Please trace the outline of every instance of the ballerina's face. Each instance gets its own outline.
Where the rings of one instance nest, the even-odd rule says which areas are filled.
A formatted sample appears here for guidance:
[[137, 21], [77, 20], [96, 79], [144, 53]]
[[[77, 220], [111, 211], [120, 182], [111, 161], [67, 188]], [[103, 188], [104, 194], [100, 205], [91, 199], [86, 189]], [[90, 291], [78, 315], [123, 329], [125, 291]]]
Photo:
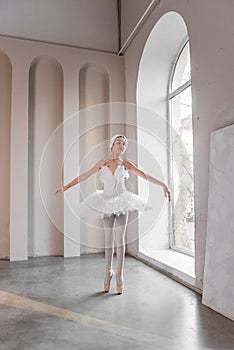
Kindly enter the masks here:
[[119, 154], [123, 153], [125, 151], [126, 147], [126, 143], [123, 137], [117, 137], [114, 142], [112, 148], [112, 153]]

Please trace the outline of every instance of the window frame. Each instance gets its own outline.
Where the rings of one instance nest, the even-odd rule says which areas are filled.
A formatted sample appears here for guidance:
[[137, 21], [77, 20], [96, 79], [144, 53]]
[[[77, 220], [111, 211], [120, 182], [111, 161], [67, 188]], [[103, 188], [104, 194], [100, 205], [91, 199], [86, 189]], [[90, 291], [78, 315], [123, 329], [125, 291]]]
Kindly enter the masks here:
[[[171, 180], [173, 175], [173, 171], [172, 164], [170, 155], [172, 148], [172, 144], [171, 140], [172, 140], [170, 127], [172, 119], [172, 116], [170, 110], [170, 104], [172, 99], [177, 96], [188, 88], [192, 86], [191, 78], [173, 91], [171, 91], [172, 86], [175, 72], [179, 59], [186, 45], [189, 44], [189, 39], [188, 34], [183, 41], [178, 51], [175, 56], [175, 60], [173, 62], [169, 76], [167, 92], [167, 109], [168, 131], [168, 144], [169, 148], [168, 165], [168, 171], [169, 177]], [[174, 206], [173, 195], [172, 197], [172, 204], [169, 210], [171, 219], [169, 225], [170, 225], [169, 230], [170, 234], [169, 235], [169, 248], [180, 253], [193, 257], [195, 256], [195, 252], [190, 251], [176, 246], [175, 244], [174, 225], [174, 215], [173, 210]], [[174, 191], [174, 185], [172, 180], [171, 182], [171, 188], [172, 194]], [[194, 234], [195, 232], [195, 222], [194, 224]], [[191, 64], [191, 58], [190, 61]]]

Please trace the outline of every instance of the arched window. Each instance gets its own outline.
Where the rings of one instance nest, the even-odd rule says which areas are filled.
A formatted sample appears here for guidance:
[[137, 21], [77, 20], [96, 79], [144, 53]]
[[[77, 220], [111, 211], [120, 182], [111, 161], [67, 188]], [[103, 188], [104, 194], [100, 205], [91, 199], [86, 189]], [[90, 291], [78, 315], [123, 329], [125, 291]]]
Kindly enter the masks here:
[[173, 191], [173, 215], [170, 244], [171, 248], [190, 255], [194, 255], [194, 194], [193, 167], [193, 136], [192, 113], [191, 79], [190, 68], [190, 57], [189, 40], [185, 41], [176, 57], [171, 73], [168, 95], [169, 111], [169, 118], [173, 133], [170, 138], [170, 167]]

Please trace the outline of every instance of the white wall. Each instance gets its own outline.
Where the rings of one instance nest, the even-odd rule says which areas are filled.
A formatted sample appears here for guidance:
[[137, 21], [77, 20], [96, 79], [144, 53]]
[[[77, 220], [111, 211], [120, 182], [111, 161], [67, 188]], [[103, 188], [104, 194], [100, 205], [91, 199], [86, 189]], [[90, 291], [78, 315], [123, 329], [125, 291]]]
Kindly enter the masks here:
[[[187, 26], [190, 39], [191, 51], [192, 87], [193, 108], [195, 167], [195, 198], [196, 220], [196, 270], [197, 286], [202, 289], [205, 252], [207, 216], [208, 187], [209, 139], [210, 132], [216, 129], [234, 123], [233, 93], [234, 81], [231, 74], [234, 64], [234, 52], [233, 48], [234, 40], [234, 26], [233, 19], [234, 3], [229, 1], [207, 0], [208, 1], [163, 0], [160, 8], [153, 11], [125, 53], [126, 91], [126, 98], [128, 102], [136, 103], [136, 86], [140, 59], [147, 39], [151, 31], [162, 15], [170, 11], [175, 11], [182, 15]], [[129, 8], [126, 17], [131, 23], [131, 12]], [[141, 1], [135, 0], [134, 7], [140, 6]], [[131, 0], [126, 0], [123, 5]]]
[[[36, 87], [38, 95], [36, 111], [38, 127], [36, 134], [43, 131], [37, 147], [38, 147], [34, 160], [38, 163], [43, 145], [46, 146], [46, 139], [50, 137], [52, 147], [47, 149], [47, 155], [51, 156], [50, 152], [56, 156], [55, 148], [63, 142], [64, 157], [73, 143], [79, 136], [78, 124], [76, 119], [73, 127], [72, 115], [78, 112], [79, 100], [79, 71], [87, 64], [102, 67], [106, 71], [109, 78], [109, 101], [124, 101], [124, 83], [123, 58], [112, 54], [101, 53], [56, 45], [47, 44], [9, 38], [0, 37], [0, 50], [8, 56], [12, 65], [12, 73], [11, 115], [8, 111], [8, 124], [11, 116], [11, 137], [7, 138], [6, 145], [9, 141], [11, 146], [10, 163], [10, 233], [7, 238], [10, 242], [10, 260], [23, 260], [28, 258], [28, 140], [29, 132], [28, 126], [29, 102], [29, 76], [30, 68], [35, 59], [39, 57], [49, 57], [62, 67], [63, 73], [63, 87], [57, 79], [57, 73], [50, 82], [51, 88], [48, 94], [46, 89], [50, 86], [45, 82], [51, 75], [51, 69], [46, 73], [40, 69]], [[61, 217], [58, 210], [53, 210], [56, 206], [56, 201], [59, 201], [59, 197], [54, 196], [54, 192], [64, 182], [71, 181], [78, 173], [77, 159], [71, 164], [65, 163], [65, 169], [58, 158], [53, 165], [60, 176], [54, 177], [47, 192], [46, 187], [49, 181], [44, 181], [48, 170], [42, 166], [41, 174], [42, 178], [41, 183], [42, 189], [39, 195], [43, 197], [43, 204], [49, 218], [59, 231], [64, 232], [64, 256], [70, 256], [79, 255], [79, 228], [77, 224], [77, 219], [70, 210], [68, 205], [64, 209], [64, 227], [61, 227]], [[56, 114], [57, 102], [60, 98], [61, 88], [63, 92], [63, 116], [66, 126], [55, 129], [60, 119], [52, 120], [49, 115]], [[50, 242], [51, 249], [46, 250], [45, 246], [51, 238], [46, 237], [44, 243], [38, 242], [36, 255], [61, 252], [61, 245], [56, 246], [55, 242]], [[38, 212], [37, 223], [44, 223], [44, 228], [48, 223], [42, 208]], [[42, 165], [47, 164], [50, 158], [44, 156]], [[51, 101], [51, 95], [55, 105], [51, 111], [51, 104], [46, 102]], [[61, 86], [58, 90], [53, 90], [57, 83]], [[45, 108], [44, 120], [41, 119], [41, 114]], [[39, 236], [39, 229], [38, 227], [37, 240]], [[100, 91], [96, 91], [100, 97]], [[43, 84], [44, 90], [40, 89]], [[56, 235], [52, 234], [55, 240]], [[52, 133], [53, 128], [56, 132]]]
[[10, 127], [11, 105], [11, 96], [12, 74], [12, 69], [10, 61], [8, 57], [2, 52], [0, 52], [0, 105], [1, 107], [0, 120], [0, 177], [1, 181], [0, 192], [0, 258], [9, 258], [9, 209], [10, 187]]
[[14, 0], [0, 0], [0, 35], [4, 35], [22, 38], [69, 45], [99, 50], [104, 50], [114, 52], [118, 51], [118, 35], [117, 12], [117, 4], [116, 0], [51, 0], [20, 0], [22, 1]]
[[[138, 163], [148, 172], [165, 183], [170, 183], [168, 171], [168, 157], [172, 157], [168, 150], [168, 140], [170, 135], [171, 143], [179, 136], [176, 131], [170, 125], [168, 117], [168, 87], [172, 68], [177, 54], [188, 36], [187, 28], [182, 17], [178, 13], [170, 12], [161, 17], [151, 32], [146, 42], [139, 66], [136, 97], [138, 108], [137, 122], [138, 128]], [[172, 214], [171, 206], [166, 203], [161, 188], [149, 184], [151, 201], [155, 212], [151, 213], [151, 217], [143, 216], [139, 217], [139, 231], [142, 236], [139, 243], [139, 252], [152, 256], [157, 256], [157, 251], [168, 249], [170, 241], [171, 220]], [[145, 185], [143, 181], [139, 181], [139, 192], [144, 193], [145, 189]], [[148, 225], [152, 226], [148, 233], [143, 235], [141, 231], [146, 231]], [[174, 159], [177, 168], [178, 164], [178, 159]], [[155, 221], [149, 219], [153, 216]], [[169, 221], [168, 218], [168, 210], [169, 212]]]

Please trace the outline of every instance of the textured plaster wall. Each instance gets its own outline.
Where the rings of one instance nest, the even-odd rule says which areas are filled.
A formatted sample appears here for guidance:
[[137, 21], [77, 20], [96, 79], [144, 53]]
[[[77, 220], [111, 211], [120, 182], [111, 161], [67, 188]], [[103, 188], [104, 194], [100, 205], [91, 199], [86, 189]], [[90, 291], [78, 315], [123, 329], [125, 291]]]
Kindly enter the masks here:
[[[233, 123], [234, 119], [234, 110], [233, 99], [234, 81], [230, 73], [234, 68], [234, 24], [233, 19], [234, 3], [230, 1], [199, 0], [195, 1], [175, 0], [163, 0], [160, 8], [153, 11], [125, 53], [126, 97], [127, 102], [136, 102], [136, 88], [139, 65], [146, 40], [154, 27], [162, 16], [170, 11], [174, 11], [180, 14], [186, 23], [190, 40], [191, 54], [193, 113], [194, 140], [195, 188], [196, 232], [196, 285], [202, 289], [205, 254], [207, 223], [208, 193], [209, 165], [209, 152], [210, 132]], [[131, 14], [129, 9], [128, 18], [131, 22]]]

